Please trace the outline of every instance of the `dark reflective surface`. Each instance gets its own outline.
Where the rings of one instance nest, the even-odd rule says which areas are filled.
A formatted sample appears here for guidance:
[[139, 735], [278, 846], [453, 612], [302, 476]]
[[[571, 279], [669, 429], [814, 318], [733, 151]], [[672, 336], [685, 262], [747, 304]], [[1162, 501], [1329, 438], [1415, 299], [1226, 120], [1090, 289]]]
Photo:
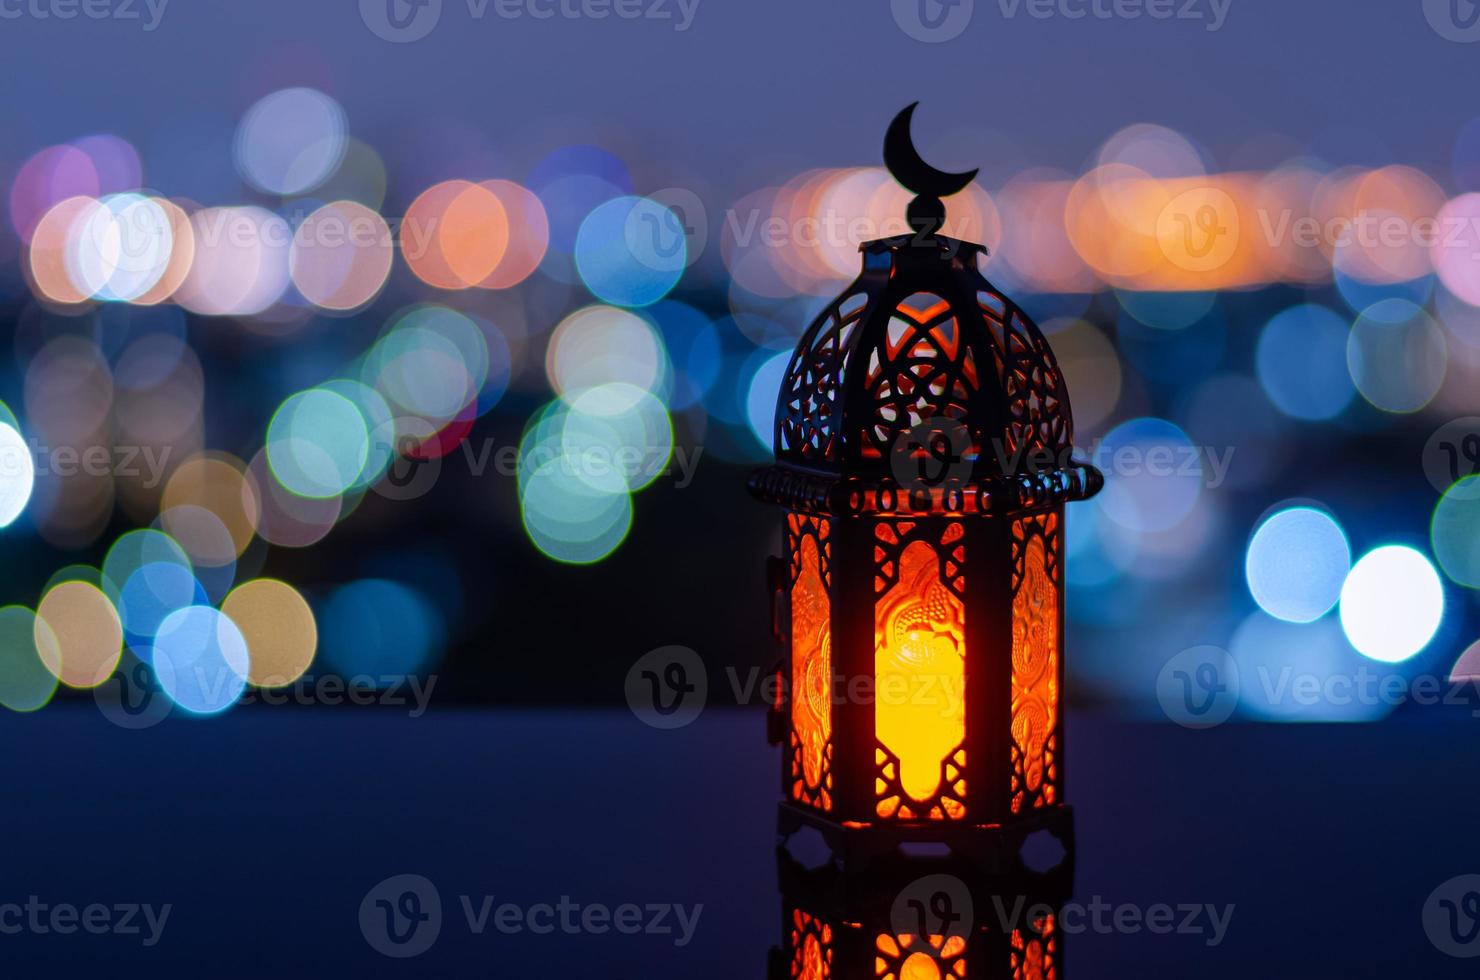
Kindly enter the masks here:
[[[3, 886], [0, 924], [11, 930], [36, 895], [40, 925], [0, 935], [8, 975], [283, 977], [336, 975], [437, 976], [762, 977], [782, 931], [774, 846], [776, 754], [765, 747], [761, 715], [711, 709], [683, 730], [655, 731], [626, 712], [576, 713], [435, 710], [416, 720], [385, 710], [247, 708], [206, 724], [174, 721], [123, 732], [89, 706], [71, 704], [6, 724]], [[1456, 877], [1480, 870], [1480, 798], [1473, 790], [1474, 757], [1469, 716], [1401, 716], [1379, 726], [1181, 728], [1131, 725], [1070, 712], [1069, 794], [1077, 813], [1076, 919], [1065, 909], [1063, 977], [1467, 976], [1474, 963], [1441, 954], [1424, 929], [1426, 901], [1442, 941], [1448, 899], [1463, 939], [1466, 889]], [[153, 945], [145, 909], [132, 914], [137, 934], [110, 930], [130, 905], [171, 906]], [[1152, 932], [1163, 905], [1196, 916], [1183, 931]], [[89, 935], [82, 918], [92, 904], [108, 906], [109, 932]], [[51, 917], [56, 906], [77, 907], [76, 932], [58, 935]], [[420, 946], [421, 954], [398, 960], [375, 951]]]

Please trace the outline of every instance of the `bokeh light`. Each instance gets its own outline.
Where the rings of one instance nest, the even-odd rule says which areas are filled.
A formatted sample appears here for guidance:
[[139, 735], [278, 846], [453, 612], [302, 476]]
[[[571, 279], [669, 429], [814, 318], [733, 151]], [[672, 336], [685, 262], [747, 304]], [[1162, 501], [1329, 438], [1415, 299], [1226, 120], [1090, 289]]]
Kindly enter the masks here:
[[1439, 627], [1444, 611], [1443, 589], [1438, 575], [1424, 555], [1405, 545], [1386, 545], [1369, 551], [1354, 565], [1341, 591], [1340, 620], [1349, 642], [1362, 654], [1374, 660], [1391, 663], [1401, 662], [1413, 656], [1426, 646]]
[[327, 180], [344, 157], [348, 138], [348, 126], [344, 111], [336, 101], [318, 90], [299, 87], [273, 92], [253, 105], [244, 116], [237, 130], [234, 148], [235, 161], [242, 177], [257, 190], [280, 195], [300, 194], [317, 186]]
[[668, 372], [667, 358], [661, 338], [649, 322], [637, 314], [607, 306], [589, 306], [570, 314], [556, 328], [551, 336], [546, 356], [546, 373], [555, 392], [572, 399], [582, 390], [600, 385], [618, 383], [657, 394], [662, 391]]
[[204, 603], [205, 596], [201, 586], [190, 569], [176, 562], [161, 561], [146, 563], [132, 572], [119, 591], [117, 609], [129, 646], [141, 655], [152, 644], [163, 621], [171, 614], [190, 605]]
[[626, 307], [647, 306], [662, 298], [677, 282], [687, 264], [687, 241], [679, 219], [665, 206], [647, 198], [624, 196], [605, 202], [592, 211], [581, 224], [576, 238], [574, 255], [577, 268], [588, 289], [603, 302]]
[[250, 667], [250, 659], [246, 642], [241, 632], [229, 617], [208, 606], [191, 605], [172, 613], [162, 621], [155, 637], [151, 663], [162, 691], [178, 706], [193, 714], [210, 715], [226, 710], [238, 700], [244, 690]]
[[1378, 721], [1392, 710], [1381, 698], [1365, 697], [1361, 691], [1361, 672], [1372, 668], [1350, 644], [1335, 617], [1299, 625], [1257, 611], [1246, 617], [1233, 632], [1229, 646], [1240, 677], [1238, 714], [1262, 721], [1294, 723]]
[[9, 217], [15, 232], [23, 242], [31, 242], [35, 231], [43, 216], [65, 199], [94, 197], [101, 192], [101, 183], [96, 166], [86, 152], [74, 146], [62, 145], [48, 147], [31, 156], [20, 168], [13, 181], [9, 197]]
[[35, 463], [29, 447], [17, 429], [7, 422], [0, 422], [0, 529], [13, 523], [25, 509], [30, 500], [35, 485]]
[[99, 588], [86, 582], [73, 580], [61, 583], [51, 588], [43, 597], [36, 610], [35, 643], [45, 667], [65, 685], [75, 688], [92, 688], [105, 681], [117, 665], [123, 648], [123, 628], [112, 602]]
[[321, 643], [326, 663], [345, 678], [368, 678], [374, 683], [387, 685], [430, 669], [445, 643], [446, 628], [436, 608], [417, 591], [401, 583], [385, 579], [365, 579], [342, 585], [330, 594], [319, 613]]
[[1099, 506], [1107, 517], [1129, 530], [1142, 532], [1169, 530], [1186, 518], [1197, 502], [1203, 488], [1203, 473], [1200, 455], [1185, 432], [1170, 421], [1151, 417], [1128, 420], [1109, 432], [1098, 449], [1107, 480]]
[[1331, 516], [1315, 508], [1300, 506], [1277, 511], [1262, 522], [1250, 540], [1245, 558], [1245, 573], [1250, 592], [1261, 608], [1271, 616], [1294, 623], [1306, 623], [1318, 619], [1336, 605], [1351, 565], [1350, 549], [1344, 532]]
[[746, 398], [746, 415], [750, 430], [762, 447], [770, 447], [772, 443], [776, 413], [777, 393], [781, 388], [787, 367], [792, 356], [788, 351], [783, 353], [764, 355], [758, 360], [749, 376]]
[[296, 589], [282, 581], [264, 578], [246, 582], [231, 591], [221, 605], [221, 610], [239, 629], [246, 642], [250, 663], [247, 680], [253, 685], [267, 688], [284, 686], [293, 682], [305, 673], [312, 662], [318, 643], [318, 631], [313, 612], [308, 603]]
[[440, 289], [461, 290], [481, 284], [495, 273], [508, 248], [510, 240], [510, 220], [500, 197], [490, 188], [464, 180], [453, 180], [434, 185], [416, 198], [409, 207], [400, 234], [402, 253], [411, 271], [426, 284]]
[[1403, 413], [1417, 411], [1429, 403], [1442, 385], [1447, 368], [1448, 354], [1443, 331], [1429, 314], [1406, 300], [1388, 299], [1369, 306], [1356, 320], [1348, 337], [1347, 362], [1351, 377], [1359, 392], [1376, 407], [1388, 412]]
[[521, 185], [505, 180], [482, 181], [481, 186], [495, 195], [503, 207], [508, 225], [508, 245], [495, 267], [478, 285], [486, 289], [508, 289], [524, 281], [538, 269], [549, 245], [549, 223], [543, 204], [533, 192]]
[[12, 605], [0, 608], [0, 704], [14, 712], [30, 712], [45, 706], [51, 699], [58, 686], [58, 679], [41, 659], [41, 648], [54, 649], [56, 641], [48, 625], [38, 621], [33, 611], [21, 606]]
[[340, 394], [320, 387], [292, 395], [280, 406], [269, 424], [266, 450], [273, 474], [286, 489], [301, 496], [313, 498], [337, 497], [354, 485], [364, 471], [370, 452], [370, 435], [366, 420], [354, 403]]
[[1256, 359], [1259, 380], [1269, 398], [1280, 411], [1294, 418], [1315, 421], [1333, 418], [1341, 413], [1356, 394], [1345, 362], [1349, 328], [1344, 320], [1328, 308], [1314, 304], [1302, 304], [1283, 310], [1268, 321], [1259, 337]]
[[259, 207], [206, 208], [192, 215], [190, 233], [195, 245], [193, 264], [175, 292], [175, 301], [196, 314], [248, 316], [261, 313], [278, 301], [289, 284], [289, 256], [294, 235], [284, 219]]
[[372, 209], [356, 202], [342, 200], [325, 205], [311, 213], [295, 230], [289, 257], [290, 276], [296, 288], [311, 303], [330, 310], [350, 310], [369, 303], [385, 284], [392, 265], [393, 247], [390, 229], [383, 218]]
[[1435, 508], [1430, 528], [1431, 545], [1439, 566], [1449, 578], [1459, 584], [1472, 588], [1480, 588], [1480, 476], [1471, 475], [1458, 481], [1443, 494]]
[[[195, 455], [183, 460], [170, 475], [161, 498], [161, 509], [166, 516], [177, 508], [196, 506], [208, 511], [221, 521], [229, 533], [237, 556], [244, 552], [255, 535], [261, 510], [258, 498], [245, 477], [245, 463], [225, 453]], [[163, 529], [170, 530], [167, 521]]]

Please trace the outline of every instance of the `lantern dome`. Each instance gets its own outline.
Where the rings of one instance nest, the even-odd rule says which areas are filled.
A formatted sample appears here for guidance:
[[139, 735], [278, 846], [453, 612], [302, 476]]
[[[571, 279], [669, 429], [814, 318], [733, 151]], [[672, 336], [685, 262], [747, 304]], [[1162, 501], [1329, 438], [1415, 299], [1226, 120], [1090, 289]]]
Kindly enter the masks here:
[[862, 273], [804, 332], [788, 365], [778, 398], [774, 429], [776, 464], [752, 475], [751, 488], [756, 496], [798, 510], [828, 513], [1007, 513], [1091, 497], [1104, 482], [1095, 467], [1073, 459], [1073, 419], [1062, 373], [1042, 332], [1018, 306], [990, 284], [979, 269], [985, 247], [935, 234], [936, 219], [926, 218], [918, 232], [862, 244]]

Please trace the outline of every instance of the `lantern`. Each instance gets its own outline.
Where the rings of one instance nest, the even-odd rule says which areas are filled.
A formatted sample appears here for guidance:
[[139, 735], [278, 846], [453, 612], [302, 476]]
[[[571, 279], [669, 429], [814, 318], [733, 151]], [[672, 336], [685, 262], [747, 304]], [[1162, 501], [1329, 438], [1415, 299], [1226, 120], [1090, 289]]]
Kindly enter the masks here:
[[1046, 339], [1030, 319], [982, 276], [985, 247], [942, 236], [943, 198], [964, 188], [976, 173], [946, 174], [923, 163], [909, 139], [912, 105], [895, 117], [885, 141], [885, 162], [894, 177], [917, 196], [906, 211], [911, 233], [862, 244], [862, 273], [801, 337], [784, 376], [774, 424], [775, 463], [750, 477], [754, 496], [785, 507], [784, 557], [770, 560], [773, 628], [785, 648], [769, 733], [783, 747], [783, 834], [814, 825], [845, 863], [865, 863], [905, 842], [938, 843], [991, 867], [1010, 868], [1024, 836], [1039, 828], [1069, 840], [1063, 764], [1064, 504], [1097, 493], [1103, 481], [1095, 467], [1073, 459], [1071, 410], [1062, 375]]
[[1058, 922], [1061, 904], [1021, 895], [1011, 897], [969, 889], [960, 879], [934, 875], [906, 884], [890, 903], [858, 905], [782, 894], [781, 946], [772, 949], [767, 974], [770, 980], [1061, 980], [1064, 976], [1064, 942]]

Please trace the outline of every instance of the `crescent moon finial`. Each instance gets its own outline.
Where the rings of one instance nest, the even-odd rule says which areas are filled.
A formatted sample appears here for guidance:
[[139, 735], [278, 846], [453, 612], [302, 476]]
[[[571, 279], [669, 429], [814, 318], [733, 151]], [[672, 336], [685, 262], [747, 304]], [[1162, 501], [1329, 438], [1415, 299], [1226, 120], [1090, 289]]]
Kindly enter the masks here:
[[913, 112], [918, 105], [918, 101], [907, 106], [896, 115], [887, 130], [883, 154], [886, 167], [901, 185], [919, 195], [938, 198], [952, 195], [964, 189], [977, 175], [978, 169], [963, 173], [949, 173], [933, 167], [922, 159], [913, 143], [910, 131]]

